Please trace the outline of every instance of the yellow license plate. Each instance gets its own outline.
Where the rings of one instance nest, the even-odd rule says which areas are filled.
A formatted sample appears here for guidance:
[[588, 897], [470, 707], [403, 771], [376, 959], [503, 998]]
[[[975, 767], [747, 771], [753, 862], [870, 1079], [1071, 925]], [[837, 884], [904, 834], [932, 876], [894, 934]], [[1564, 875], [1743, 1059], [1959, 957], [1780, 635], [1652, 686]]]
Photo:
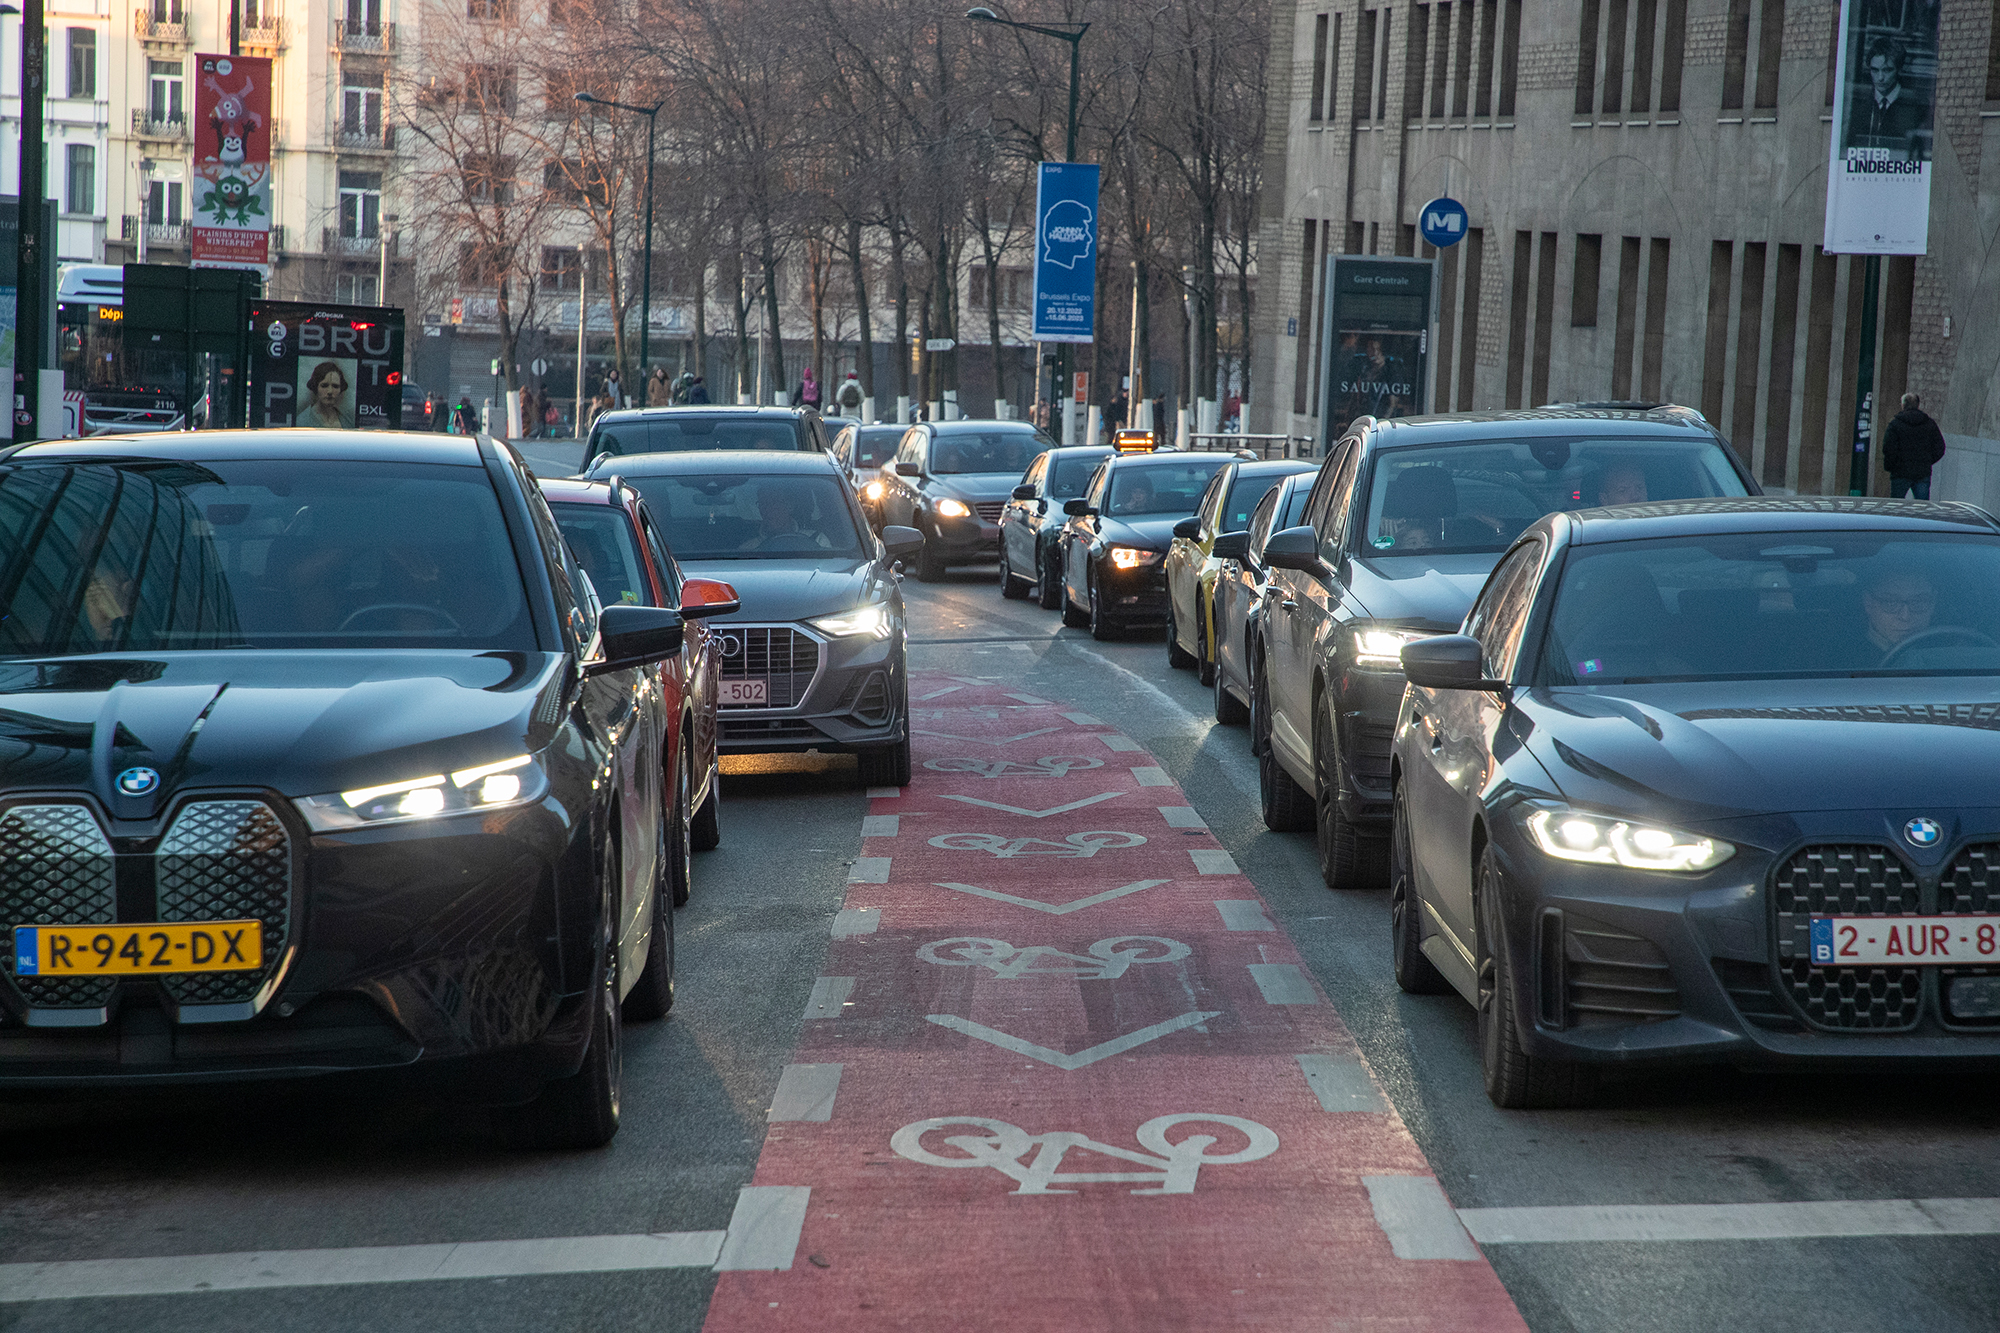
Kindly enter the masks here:
[[262, 967], [261, 924], [256, 920], [212, 922], [61, 926], [15, 926], [14, 931], [15, 974], [21, 976], [137, 975], [253, 970]]

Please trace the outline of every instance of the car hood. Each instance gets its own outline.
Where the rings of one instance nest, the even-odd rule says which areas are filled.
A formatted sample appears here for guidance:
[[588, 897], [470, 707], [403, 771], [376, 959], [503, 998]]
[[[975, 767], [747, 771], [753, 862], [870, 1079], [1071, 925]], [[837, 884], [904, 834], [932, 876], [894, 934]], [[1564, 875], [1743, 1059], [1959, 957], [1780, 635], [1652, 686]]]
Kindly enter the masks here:
[[[546, 747], [563, 710], [538, 708], [538, 699], [561, 691], [564, 655], [508, 652], [238, 652], [100, 656], [0, 663], [0, 789], [93, 791], [119, 818], [148, 818], [159, 800], [184, 786], [268, 788], [291, 797], [321, 794], [483, 763]], [[134, 765], [155, 768], [164, 779], [154, 795], [137, 800], [114, 793], [112, 778]]]
[[1617, 687], [1615, 693], [1578, 687], [1534, 689], [1516, 697], [1530, 724], [1527, 746], [1567, 797], [1630, 810], [1636, 800], [1671, 817], [1712, 819], [1775, 812], [1916, 807], [1916, 812], [2000, 803], [1992, 784], [2000, 759], [2000, 683], [1987, 678], [1902, 678], [1765, 682], [1717, 682]]
[[946, 496], [975, 501], [1005, 500], [1011, 498], [1011, 492], [1021, 481], [1019, 473], [996, 473], [992, 474], [955, 474], [934, 476], [926, 488], [929, 493], [942, 497]]
[[1500, 553], [1359, 558], [1349, 562], [1347, 585], [1371, 619], [1406, 622], [1442, 633], [1456, 632], [1498, 559]]
[[1169, 514], [1128, 519], [1107, 517], [1100, 520], [1099, 534], [1105, 543], [1127, 545], [1156, 550], [1165, 551], [1172, 542], [1174, 526], [1188, 515]]
[[873, 559], [777, 559], [769, 560], [682, 560], [685, 574], [726, 581], [736, 589], [742, 606], [737, 615], [711, 622], [723, 630], [732, 622], [755, 623], [792, 621], [841, 612], [878, 597], [883, 576]]

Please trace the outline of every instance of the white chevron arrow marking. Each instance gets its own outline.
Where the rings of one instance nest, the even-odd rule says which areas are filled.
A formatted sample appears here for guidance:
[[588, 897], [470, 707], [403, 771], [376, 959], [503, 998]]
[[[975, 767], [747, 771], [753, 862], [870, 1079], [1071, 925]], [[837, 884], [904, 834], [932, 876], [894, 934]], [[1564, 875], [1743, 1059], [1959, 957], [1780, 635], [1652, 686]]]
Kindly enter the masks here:
[[1035, 1044], [957, 1015], [926, 1015], [929, 1022], [1071, 1072], [1110, 1056], [1119, 1054], [1176, 1031], [1202, 1023], [1220, 1015], [1221, 1011], [1193, 1011], [1115, 1038], [1073, 1054], [1068, 1054]]
[[917, 729], [915, 734], [985, 744], [1002, 745], [1063, 730], [1061, 727], [1048, 727], [1004, 738], [989, 738], [962, 736], [954, 734]]
[[943, 798], [1005, 812], [1039, 819], [1089, 806], [1116, 797], [1122, 793], [1114, 791], [1075, 801], [1045, 810], [1031, 810], [992, 801], [960, 795], [947, 795]]
[[1053, 904], [968, 884], [939, 882], [937, 886], [1026, 907], [1052, 915], [1065, 915], [1095, 905], [1171, 882], [1165, 878], [1135, 882], [1063, 904]]

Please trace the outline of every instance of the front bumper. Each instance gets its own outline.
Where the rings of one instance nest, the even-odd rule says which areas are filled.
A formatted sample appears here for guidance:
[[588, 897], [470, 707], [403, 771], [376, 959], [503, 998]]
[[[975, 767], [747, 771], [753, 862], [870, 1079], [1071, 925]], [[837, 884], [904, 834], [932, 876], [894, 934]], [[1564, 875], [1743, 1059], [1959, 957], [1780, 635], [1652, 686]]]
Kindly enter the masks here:
[[[797, 625], [731, 627], [727, 633], [749, 643], [760, 633], [768, 633], [767, 643], [787, 643], [783, 672], [768, 670], [775, 663], [776, 647], [765, 660], [768, 697], [784, 706], [766, 707], [725, 706], [718, 709], [718, 749], [724, 754], [823, 752], [851, 752], [896, 744], [908, 737], [908, 694], [904, 632], [900, 628], [887, 640], [865, 635], [834, 639]], [[751, 676], [761, 668], [748, 651], [741, 667], [724, 656], [724, 680]], [[809, 667], [802, 659], [810, 651]]]
[[[1920, 866], [1873, 831], [1857, 831], [1852, 811], [1812, 818], [1776, 817], [1702, 826], [1740, 848], [1730, 862], [1702, 875], [1657, 874], [1559, 861], [1535, 849], [1507, 811], [1492, 819], [1492, 845], [1501, 869], [1504, 943], [1514, 964], [1517, 1013], [1534, 1016], [1521, 1035], [1530, 1054], [1603, 1064], [1728, 1062], [1752, 1068], [1821, 1063], [1949, 1061], [2000, 1066], [2000, 1019], [1955, 1014], [1952, 983], [1961, 977], [2000, 977], [2000, 966], [1840, 968], [1810, 966], [1805, 921], [1814, 911], [1838, 914], [1887, 908], [1886, 915], [2000, 911], [2000, 872], [1986, 886], [1986, 847], [2000, 869], [2000, 836], [1964, 840]], [[2000, 810], [1993, 813], [1974, 827], [2000, 828]]]
[[1169, 614], [1169, 594], [1163, 560], [1125, 570], [1117, 569], [1106, 556], [1095, 559], [1096, 591], [1104, 617], [1119, 626], [1164, 624]]
[[987, 520], [976, 513], [970, 516], [951, 518], [933, 516], [931, 523], [935, 535], [934, 550], [945, 564], [989, 561], [995, 558], [1000, 532], [997, 520]]

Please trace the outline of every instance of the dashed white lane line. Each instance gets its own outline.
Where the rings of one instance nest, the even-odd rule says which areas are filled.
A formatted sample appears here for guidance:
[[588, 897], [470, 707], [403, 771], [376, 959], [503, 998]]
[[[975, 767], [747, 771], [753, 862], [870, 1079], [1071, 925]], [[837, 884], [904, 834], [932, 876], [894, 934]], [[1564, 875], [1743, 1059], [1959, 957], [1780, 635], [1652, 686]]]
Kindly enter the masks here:
[[1319, 1003], [1318, 996], [1299, 967], [1292, 964], [1255, 963], [1246, 965], [1266, 1002], [1275, 1005], [1314, 1005]]
[[899, 835], [900, 815], [866, 815], [863, 821], [861, 836], [865, 838], [876, 837], [895, 837]]
[[1397, 1259], [1479, 1261], [1482, 1257], [1434, 1176], [1363, 1176], [1377, 1223], [1390, 1241]]
[[1136, 741], [1122, 735], [1112, 734], [1100, 734], [1096, 737], [1110, 750], [1116, 752], [1138, 752], [1142, 748]]
[[891, 857], [858, 857], [851, 868], [848, 882], [852, 884], [888, 884], [891, 862]]
[[917, 697], [915, 701], [926, 701], [938, 698], [965, 688], [963, 684], [946, 686]]
[[1240, 873], [1238, 865], [1227, 851], [1219, 849], [1191, 849], [1189, 853], [1199, 875], [1235, 875]]
[[1131, 770], [1134, 779], [1140, 787], [1161, 787], [1174, 785], [1172, 778], [1168, 776], [1162, 768], [1155, 766], [1140, 766]]
[[1051, 701], [1027, 694], [1009, 693], [1005, 696], [1024, 704], [1036, 706], [1051, 706]]
[[1276, 926], [1266, 915], [1261, 900], [1223, 900], [1214, 902], [1226, 931], [1276, 931]]
[[792, 1268], [809, 1202], [810, 1186], [753, 1186], [741, 1188], [723, 1245], [713, 1267], [718, 1271], [783, 1271]]
[[896, 798], [901, 798], [903, 788], [894, 786], [868, 787], [866, 794], [869, 799]]
[[876, 933], [880, 923], [880, 908], [842, 908], [837, 913], [831, 929], [832, 939], [842, 939]]
[[1063, 712], [1059, 715], [1073, 723], [1086, 726], [1104, 725], [1101, 721], [1088, 713], [1076, 712]]
[[1192, 807], [1180, 806], [1156, 807], [1170, 828], [1206, 830], [1209, 826]]
[[803, 1016], [809, 1021], [817, 1019], [840, 1019], [843, 1015], [847, 999], [854, 989], [856, 978], [852, 977], [822, 977], [816, 978]]
[[1461, 1209], [1458, 1215], [1472, 1236], [1483, 1244], [1528, 1243], [1725, 1241], [1891, 1236], [2000, 1235], [2000, 1198], [1935, 1198], [1702, 1205], [1574, 1206]]
[[1378, 1086], [1360, 1061], [1321, 1053], [1305, 1053], [1296, 1057], [1308, 1084], [1326, 1112], [1387, 1112], [1389, 1108]]
[[790, 1064], [785, 1067], [775, 1092], [767, 1118], [770, 1122], [826, 1122], [830, 1120], [843, 1068], [838, 1062], [817, 1064]]

